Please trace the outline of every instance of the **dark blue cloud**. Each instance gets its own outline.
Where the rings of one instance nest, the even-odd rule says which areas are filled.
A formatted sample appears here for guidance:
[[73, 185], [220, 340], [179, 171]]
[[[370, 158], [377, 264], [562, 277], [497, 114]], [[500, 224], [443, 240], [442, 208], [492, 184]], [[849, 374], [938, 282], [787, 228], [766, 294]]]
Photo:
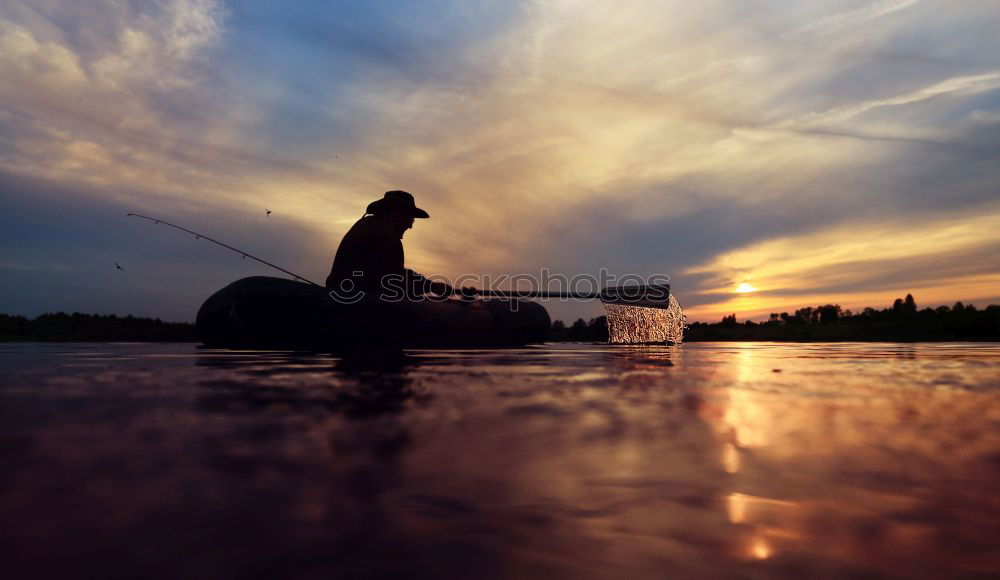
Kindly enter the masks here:
[[[0, 275], [3, 279], [0, 311], [29, 315], [58, 310], [157, 316], [173, 320], [192, 321], [200, 303], [212, 292], [242, 276], [284, 274], [183, 233], [125, 215], [130, 212], [144, 213], [142, 197], [120, 202], [110, 201], [88, 187], [77, 187], [0, 173]], [[316, 247], [321, 235], [281, 216], [280, 209], [267, 219], [262, 208], [257, 216], [240, 211], [202, 213], [190, 206], [155, 216], [216, 238], [321, 283], [325, 278], [334, 248]], [[115, 261], [125, 267], [124, 273], [114, 269]]]

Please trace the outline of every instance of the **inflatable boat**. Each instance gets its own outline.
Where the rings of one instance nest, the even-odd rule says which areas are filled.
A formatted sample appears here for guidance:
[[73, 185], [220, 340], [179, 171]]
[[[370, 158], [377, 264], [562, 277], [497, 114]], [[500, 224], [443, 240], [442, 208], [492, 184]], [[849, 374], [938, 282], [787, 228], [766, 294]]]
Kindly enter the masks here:
[[395, 302], [366, 301], [350, 304], [336, 302], [324, 287], [286, 279], [259, 276], [241, 279], [223, 288], [207, 299], [198, 312], [196, 324], [199, 335], [206, 346], [224, 348], [293, 348], [343, 351], [375, 345], [405, 348], [466, 348], [518, 346], [545, 341], [550, 325], [550, 318], [544, 307], [536, 303], [520, 300], [493, 299], [428, 298]]

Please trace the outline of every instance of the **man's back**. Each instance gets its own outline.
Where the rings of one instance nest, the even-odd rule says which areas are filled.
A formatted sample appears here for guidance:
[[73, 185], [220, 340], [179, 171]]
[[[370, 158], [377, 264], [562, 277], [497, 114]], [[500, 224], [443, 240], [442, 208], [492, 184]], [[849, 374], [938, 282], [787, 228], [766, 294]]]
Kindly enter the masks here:
[[[403, 246], [398, 234], [389, 223], [374, 216], [365, 216], [355, 223], [342, 240], [336, 253], [331, 272], [326, 281], [326, 287], [342, 288], [341, 283], [345, 280], [352, 280], [354, 287], [369, 292], [377, 292], [380, 288], [383, 277], [389, 274], [405, 275]], [[354, 274], [361, 271], [360, 275]]]

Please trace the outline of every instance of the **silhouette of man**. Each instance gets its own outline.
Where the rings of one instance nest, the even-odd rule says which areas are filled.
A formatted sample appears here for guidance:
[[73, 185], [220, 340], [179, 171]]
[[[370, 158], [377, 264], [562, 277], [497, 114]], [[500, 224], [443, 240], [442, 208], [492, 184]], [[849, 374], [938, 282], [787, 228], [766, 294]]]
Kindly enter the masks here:
[[412, 228], [415, 218], [429, 218], [429, 214], [416, 206], [412, 195], [406, 191], [395, 190], [386, 192], [383, 198], [369, 204], [363, 217], [355, 223], [342, 240], [335, 256], [331, 271], [326, 280], [326, 287], [344, 289], [351, 288], [364, 291], [367, 297], [377, 297], [386, 294], [386, 276], [395, 276], [392, 287], [404, 290], [412, 297], [428, 292], [441, 295], [451, 295], [454, 291], [448, 284], [431, 281], [404, 267], [404, 255], [402, 238], [406, 230]]

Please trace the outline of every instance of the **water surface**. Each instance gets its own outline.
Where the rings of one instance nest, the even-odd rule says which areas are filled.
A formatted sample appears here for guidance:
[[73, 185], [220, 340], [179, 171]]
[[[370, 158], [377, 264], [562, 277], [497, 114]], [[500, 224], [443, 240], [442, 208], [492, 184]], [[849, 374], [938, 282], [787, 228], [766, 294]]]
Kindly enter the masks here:
[[394, 575], [465, 578], [866, 577], [957, 577], [999, 574], [1000, 346], [982, 344], [825, 344], [700, 343], [668, 348], [578, 344], [495, 351], [415, 351], [399, 373], [338, 371], [338, 358], [319, 354], [203, 350], [189, 344], [0, 344], [0, 547], [6, 577], [194, 578], [251, 577], [325, 578]]

